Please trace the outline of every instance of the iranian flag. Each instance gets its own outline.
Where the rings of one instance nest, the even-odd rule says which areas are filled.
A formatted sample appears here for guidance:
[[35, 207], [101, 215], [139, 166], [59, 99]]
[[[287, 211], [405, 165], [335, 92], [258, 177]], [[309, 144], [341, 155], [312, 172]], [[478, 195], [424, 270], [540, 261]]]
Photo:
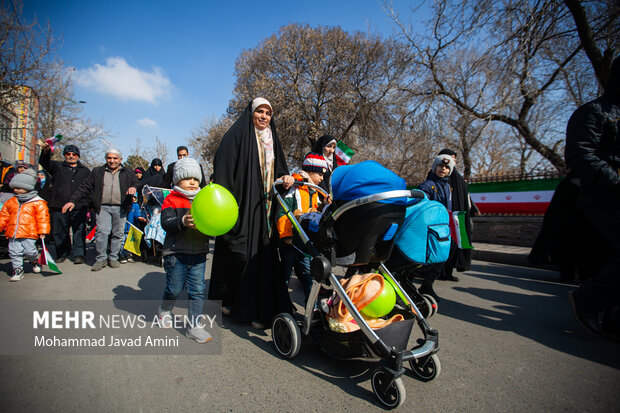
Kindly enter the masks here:
[[344, 142], [338, 140], [335, 154], [338, 167], [339, 166], [348, 164], [351, 158], [354, 154], [354, 151], [349, 148]]
[[549, 178], [547, 179], [524, 180], [503, 182], [473, 183], [468, 186], [471, 198], [478, 207], [481, 213], [486, 214], [519, 214], [544, 215], [548, 207], [555, 190], [558, 184], [562, 178]]
[[466, 230], [465, 222], [466, 216], [466, 211], [452, 211], [452, 219], [450, 227], [453, 238], [457, 245], [461, 249], [474, 249], [470, 242]]
[[51, 270], [58, 273], [58, 274], [62, 274], [57, 265], [51, 256], [51, 255], [47, 249], [45, 243], [44, 239], [43, 238], [41, 239], [42, 243], [42, 252], [40, 256], [39, 255], [38, 263], [43, 266], [43, 265], [47, 265], [50, 269]]

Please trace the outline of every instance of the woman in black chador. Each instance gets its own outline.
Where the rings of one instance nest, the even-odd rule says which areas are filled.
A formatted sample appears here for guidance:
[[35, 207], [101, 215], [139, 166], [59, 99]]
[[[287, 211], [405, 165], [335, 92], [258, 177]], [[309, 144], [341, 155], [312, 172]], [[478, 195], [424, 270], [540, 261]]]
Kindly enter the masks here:
[[280, 265], [276, 247], [278, 235], [275, 225], [278, 204], [273, 198], [272, 186], [275, 179], [284, 179], [286, 190], [293, 183], [273, 122], [271, 105], [265, 98], [256, 98], [249, 104], [240, 117], [224, 135], [214, 158], [214, 182], [227, 188], [234, 196], [239, 206], [239, 218], [230, 232], [216, 238], [209, 291], [209, 299], [222, 301], [222, 312], [241, 322], [252, 322], [253, 327], [262, 328], [270, 324], [273, 317], [280, 312], [290, 312], [292, 307], [287, 288], [281, 276]]
[[334, 159], [334, 154], [337, 143], [336, 139], [331, 135], [326, 134], [320, 137], [312, 147], [312, 152], [322, 154], [327, 162], [328, 166], [327, 170], [324, 174], [323, 181], [318, 185], [331, 194], [331, 176], [334, 169], [338, 166]]

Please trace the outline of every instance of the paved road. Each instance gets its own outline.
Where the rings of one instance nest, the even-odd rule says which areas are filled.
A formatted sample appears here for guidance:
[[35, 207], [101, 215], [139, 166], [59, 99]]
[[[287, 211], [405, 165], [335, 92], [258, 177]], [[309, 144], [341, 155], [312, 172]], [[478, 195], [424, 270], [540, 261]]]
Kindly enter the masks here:
[[[556, 274], [548, 271], [475, 261], [471, 271], [460, 275], [461, 282], [438, 281], [435, 287], [442, 299], [438, 314], [428, 321], [440, 332], [442, 373], [434, 382], [423, 383], [408, 375], [403, 378], [408, 398], [398, 411], [517, 411], [574, 411], [617, 412], [620, 405], [620, 345], [587, 335], [572, 319], [566, 296], [571, 287], [553, 282]], [[299, 356], [289, 362], [274, 355], [269, 334], [223, 319], [222, 355], [195, 356], [0, 356], [1, 411], [233, 411], [306, 411], [329, 412], [342, 411], [361, 412], [382, 410], [374, 398], [369, 378], [375, 363], [335, 361], [322, 354], [314, 341], [305, 341]], [[163, 270], [153, 265], [136, 263], [92, 273], [86, 265], [62, 264], [65, 274], [46, 277], [29, 273], [20, 283], [8, 283], [8, 277], [0, 276], [0, 300], [80, 299], [109, 301], [120, 294], [158, 300], [164, 287]], [[0, 272], [10, 268], [9, 260], [0, 260]]]

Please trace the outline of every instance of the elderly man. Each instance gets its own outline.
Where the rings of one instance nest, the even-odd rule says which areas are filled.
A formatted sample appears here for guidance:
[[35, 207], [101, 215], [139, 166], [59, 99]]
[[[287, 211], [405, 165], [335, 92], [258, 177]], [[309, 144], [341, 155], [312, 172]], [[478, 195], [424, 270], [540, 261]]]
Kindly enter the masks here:
[[73, 231], [73, 264], [83, 264], [85, 253], [86, 220], [89, 203], [87, 199], [77, 204], [73, 210], [67, 213], [62, 212], [63, 206], [69, 201], [71, 196], [88, 177], [91, 170], [80, 163], [80, 149], [74, 145], [66, 145], [63, 150], [64, 161], [51, 161], [51, 149], [48, 143], [43, 143], [39, 163], [51, 175], [51, 181], [48, 185], [52, 187], [51, 197], [48, 204], [52, 223], [52, 237], [56, 251], [56, 262], [60, 263], [64, 261], [71, 251], [71, 240], [69, 230]]
[[[168, 165], [166, 173], [164, 177], [162, 186], [169, 189], [172, 185], [172, 179], [174, 168], [176, 161]], [[178, 160], [189, 156], [188, 148], [185, 146], [179, 146], [176, 151]], [[202, 176], [201, 178], [200, 187], [203, 188], [206, 184], [204, 173], [201, 165], [201, 172]]]
[[[88, 177], [71, 197], [69, 202], [64, 205], [62, 212], [71, 211], [84, 200], [90, 200], [92, 206], [96, 213], [97, 228], [95, 236], [95, 243], [97, 255], [96, 261], [91, 270], [96, 271], [102, 270], [108, 263], [111, 268], [117, 268], [121, 265], [118, 260], [125, 227], [126, 216], [132, 204], [132, 195], [136, 193], [138, 182], [136, 175], [131, 169], [122, 167], [122, 156], [120, 151], [116, 149], [108, 149], [105, 154], [106, 164], [93, 169]], [[109, 257], [107, 251], [109, 237], [111, 239]]]

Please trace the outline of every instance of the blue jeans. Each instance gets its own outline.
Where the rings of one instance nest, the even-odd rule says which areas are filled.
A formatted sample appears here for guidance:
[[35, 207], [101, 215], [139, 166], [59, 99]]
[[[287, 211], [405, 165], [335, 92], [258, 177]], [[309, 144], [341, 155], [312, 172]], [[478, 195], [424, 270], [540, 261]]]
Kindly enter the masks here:
[[202, 315], [203, 311], [205, 284], [206, 254], [173, 254], [164, 257], [164, 267], [166, 274], [166, 286], [164, 292], [161, 306], [163, 311], [170, 311], [174, 306], [176, 299], [186, 285], [189, 297], [188, 316], [193, 323], [198, 316]]
[[22, 238], [10, 238], [8, 247], [13, 269], [18, 269], [23, 268], [23, 259], [24, 257], [31, 262], [38, 258], [38, 252], [36, 246], [36, 239]]
[[[100, 211], [96, 216], [96, 221], [97, 225], [95, 237], [95, 244], [97, 255], [96, 260], [97, 262], [109, 260], [114, 261], [118, 260], [120, 251], [122, 246], [121, 244], [124, 236], [124, 231], [126, 218], [126, 214], [121, 213], [121, 206], [102, 205]], [[110, 239], [110, 253], [108, 258], [107, 250], [109, 237]]]
[[307, 302], [313, 283], [313, 278], [310, 273], [310, 258], [308, 255], [304, 254], [291, 245], [286, 245], [280, 248], [280, 255], [284, 279], [287, 284], [287, 286], [294, 268], [295, 273], [302, 284], [304, 294], [306, 302]]

